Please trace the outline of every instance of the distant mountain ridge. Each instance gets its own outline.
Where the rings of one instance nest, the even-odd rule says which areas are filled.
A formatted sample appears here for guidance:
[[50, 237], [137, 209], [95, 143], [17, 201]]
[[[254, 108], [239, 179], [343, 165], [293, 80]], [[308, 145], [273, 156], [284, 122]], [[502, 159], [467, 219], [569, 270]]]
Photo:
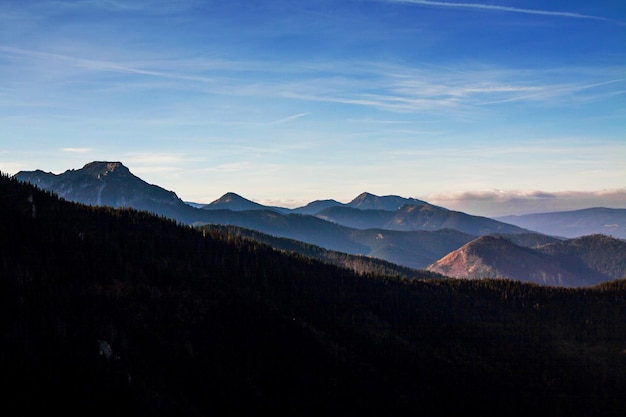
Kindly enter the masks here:
[[498, 236], [482, 236], [462, 246], [426, 268], [427, 270], [456, 278], [466, 279], [487, 278], [505, 278], [545, 285], [572, 287], [591, 286], [614, 279], [626, 278], [626, 242], [603, 235], [591, 235], [583, 237], [539, 246], [532, 248], [519, 246], [506, 237]]
[[482, 235], [494, 233], [525, 233], [529, 231], [519, 227], [485, 217], [476, 216], [431, 205], [427, 203], [418, 205], [403, 205], [394, 211], [390, 211], [378, 209], [357, 209], [344, 206], [331, 207], [323, 210], [316, 214], [317, 217], [350, 227], [362, 229], [375, 228], [404, 231], [453, 229], [476, 235]]
[[599, 207], [579, 210], [567, 211], [496, 217], [497, 220], [512, 224], [528, 229], [542, 232], [543, 233], [572, 238], [591, 234], [600, 233], [610, 235], [617, 238], [626, 239], [626, 209], [616, 209]]
[[[69, 170], [59, 175], [40, 171], [23, 171], [13, 176], [18, 180], [28, 182], [68, 200], [90, 205], [104, 205], [118, 208], [128, 207], [161, 215], [192, 226], [213, 225], [235, 226], [256, 231], [278, 238], [286, 238], [347, 254], [373, 257], [405, 267], [416, 269], [428, 268], [434, 272], [455, 276], [457, 270], [466, 269], [466, 278], [474, 278], [480, 275], [529, 280], [546, 284], [564, 286], [584, 285], [594, 280], [599, 282], [624, 273], [626, 266], [620, 264], [620, 252], [610, 252], [606, 261], [615, 268], [612, 273], [595, 273], [606, 269], [580, 269], [590, 272], [584, 280], [575, 270], [575, 266], [588, 265], [580, 260], [580, 255], [552, 255], [547, 258], [545, 252], [537, 252], [538, 247], [560, 243], [558, 239], [486, 217], [474, 216], [432, 205], [424, 201], [396, 196], [377, 196], [364, 192], [349, 203], [345, 204], [332, 200], [318, 200], [300, 208], [291, 210], [265, 206], [246, 199], [234, 193], [228, 193], [208, 205], [195, 207], [182, 201], [175, 193], [148, 183], [132, 174], [122, 163], [95, 161], [77, 170]], [[539, 269], [545, 272], [542, 279], [535, 280], [535, 271], [530, 269], [531, 264], [544, 265]], [[497, 235], [506, 238], [494, 246], [493, 239], [480, 236]], [[594, 241], [585, 241], [585, 245], [595, 245], [597, 251], [604, 252], [605, 248]], [[526, 259], [526, 269], [519, 266], [522, 259]], [[509, 259], [508, 265], [497, 264], [504, 259]]]
[[292, 212], [302, 214], [314, 215], [327, 208], [339, 206], [343, 206], [344, 204], [337, 201], [333, 199], [328, 199], [324, 200], [318, 200], [311, 202], [304, 206], [293, 209]]
[[345, 205], [348, 207], [363, 210], [378, 210], [395, 211], [406, 205], [416, 205], [418, 206], [428, 204], [424, 201], [412, 198], [406, 198], [395, 195], [379, 196], [366, 192], [364, 192]]
[[[269, 235], [297, 240], [332, 250], [354, 255], [373, 256], [405, 267], [420, 269], [475, 237], [469, 234], [451, 230], [423, 231], [413, 231], [357, 230], [310, 215], [293, 212], [282, 213], [269, 207], [260, 205], [231, 192], [209, 205], [211, 209], [194, 207], [184, 202], [172, 192], [147, 183], [134, 175], [119, 162], [92, 162], [77, 170], [70, 170], [58, 175], [41, 171], [23, 171], [16, 174], [16, 179], [34, 184], [41, 188], [55, 193], [64, 199], [90, 205], [104, 205], [117, 208], [129, 207], [165, 216], [187, 224], [199, 226], [204, 224], [231, 225], [258, 231]], [[387, 200], [379, 197], [378, 202]]]
[[187, 203], [207, 210], [224, 209], [236, 211], [255, 210], [271, 210], [283, 213], [295, 213], [300, 214], [315, 215], [326, 209], [337, 207], [343, 207], [358, 210], [380, 210], [393, 212], [406, 205], [429, 205], [428, 203], [421, 200], [393, 195], [379, 196], [366, 192], [360, 194], [348, 203], [342, 203], [334, 199], [316, 200], [309, 203], [304, 206], [292, 208], [262, 205], [233, 192], [228, 192], [219, 198], [208, 204], [194, 203]]
[[348, 203], [342, 203], [333, 199], [319, 200], [313, 201], [303, 206], [291, 209], [283, 207], [269, 206], [263, 205], [247, 199], [233, 192], [228, 192], [218, 199], [208, 204], [202, 204], [194, 203], [194, 205], [207, 209], [226, 209], [235, 211], [254, 210], [272, 210], [284, 213], [293, 213], [315, 215], [326, 209], [337, 207], [342, 207], [363, 210], [380, 210], [394, 212], [406, 205], [413, 205], [420, 206], [429, 204], [421, 200], [393, 195], [379, 196], [366, 192], [360, 194]]

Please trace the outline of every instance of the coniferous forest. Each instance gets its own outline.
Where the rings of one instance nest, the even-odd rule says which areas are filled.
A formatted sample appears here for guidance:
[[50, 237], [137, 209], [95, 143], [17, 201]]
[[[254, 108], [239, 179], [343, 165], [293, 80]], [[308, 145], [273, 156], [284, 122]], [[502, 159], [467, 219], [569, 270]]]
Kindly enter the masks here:
[[617, 280], [594, 287], [570, 289], [525, 284], [509, 280], [452, 280], [424, 272], [423, 276], [369, 266], [350, 269], [292, 252], [277, 249], [227, 228], [194, 228], [145, 212], [78, 205], [4, 175], [0, 177], [0, 291], [2, 315], [0, 363], [3, 408], [21, 413], [40, 412], [74, 415], [209, 416], [238, 416], [265, 413], [281, 416], [450, 416], [473, 412], [504, 416], [622, 416], [626, 407], [626, 280]]

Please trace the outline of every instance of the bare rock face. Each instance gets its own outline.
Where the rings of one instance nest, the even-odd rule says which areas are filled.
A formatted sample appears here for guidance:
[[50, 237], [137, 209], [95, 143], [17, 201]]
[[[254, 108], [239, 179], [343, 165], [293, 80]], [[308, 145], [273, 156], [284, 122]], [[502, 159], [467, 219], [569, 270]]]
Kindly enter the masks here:
[[537, 249], [518, 246], [506, 238], [493, 236], [482, 236], [454, 251], [427, 267], [428, 270], [455, 278], [464, 279], [495, 278], [504, 278], [540, 284], [567, 287], [576, 287], [594, 284], [598, 280], [602, 280], [605, 273], [586, 267], [581, 267], [579, 259], [572, 259], [568, 262], [563, 262], [563, 259]]

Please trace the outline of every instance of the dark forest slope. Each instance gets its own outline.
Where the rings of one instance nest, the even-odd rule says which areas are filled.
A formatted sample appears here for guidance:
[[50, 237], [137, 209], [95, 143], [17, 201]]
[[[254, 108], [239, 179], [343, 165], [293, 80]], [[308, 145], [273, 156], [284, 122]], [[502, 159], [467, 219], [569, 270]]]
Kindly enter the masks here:
[[549, 288], [502, 280], [420, 280], [368, 274], [364, 275], [217, 231], [201, 231], [135, 210], [89, 207], [58, 200], [55, 196], [3, 176], [0, 180], [0, 276], [2, 405], [5, 410], [70, 415], [106, 415], [179, 416], [268, 414], [282, 416], [458, 415], [477, 411], [485, 415], [620, 415], [626, 406], [623, 393], [626, 388], [626, 287], [622, 280], [587, 289]]
[[253, 230], [233, 226], [211, 225], [198, 226], [200, 230], [239, 236], [267, 244], [276, 249], [291, 253], [295, 253], [354, 271], [361, 274], [365, 273], [400, 276], [408, 278], [446, 278], [445, 276], [425, 270], [406, 267], [369, 256], [354, 255], [325, 249], [321, 247], [296, 240], [273, 236]]

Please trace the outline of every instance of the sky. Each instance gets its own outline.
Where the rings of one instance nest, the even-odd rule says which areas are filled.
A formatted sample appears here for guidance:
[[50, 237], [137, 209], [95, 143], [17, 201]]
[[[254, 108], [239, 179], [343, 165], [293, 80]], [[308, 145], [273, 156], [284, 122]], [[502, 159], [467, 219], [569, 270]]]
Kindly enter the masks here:
[[175, 192], [183, 200], [208, 204], [229, 191], [263, 204], [297, 207], [321, 198], [348, 202], [362, 192], [417, 198], [472, 214], [497, 215], [572, 209], [597, 206], [626, 208], [626, 2], [619, 0], [491, 0], [449, 1], [389, 0], [175, 0], [1, 0], [0, 5], [0, 171], [8, 174], [37, 169], [57, 173], [80, 168], [90, 161], [119, 161], [144, 180]]

